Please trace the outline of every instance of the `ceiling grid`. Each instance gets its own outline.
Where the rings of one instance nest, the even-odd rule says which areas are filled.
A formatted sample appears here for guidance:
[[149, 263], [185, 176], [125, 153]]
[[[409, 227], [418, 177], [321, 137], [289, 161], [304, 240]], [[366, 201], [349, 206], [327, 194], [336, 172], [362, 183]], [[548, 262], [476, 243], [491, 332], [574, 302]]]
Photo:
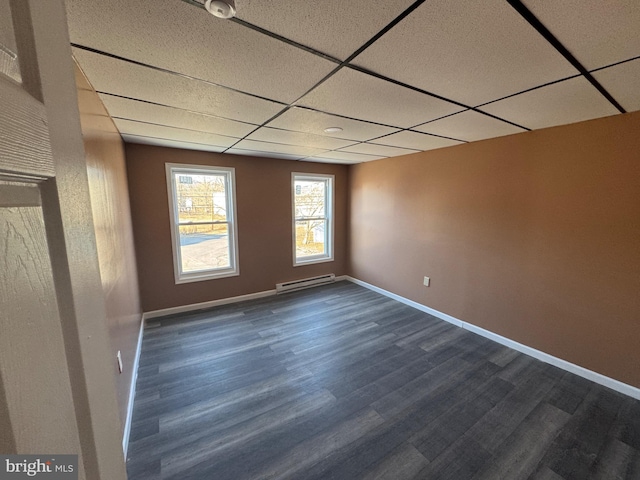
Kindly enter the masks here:
[[[458, 0], [364, 0], [316, 2], [237, 0], [237, 17], [228, 22], [207, 14], [199, 0], [156, 0], [153, 5], [141, 0], [103, 0], [100, 5], [80, 0], [66, 0], [74, 56], [105, 104], [125, 141], [221, 152], [334, 163], [358, 163], [616, 114], [640, 109], [640, 41], [635, 29], [640, 23], [640, 3], [635, 0], [544, 2], [529, 0], [491, 0], [475, 3]], [[329, 126], [340, 130], [326, 133]]]

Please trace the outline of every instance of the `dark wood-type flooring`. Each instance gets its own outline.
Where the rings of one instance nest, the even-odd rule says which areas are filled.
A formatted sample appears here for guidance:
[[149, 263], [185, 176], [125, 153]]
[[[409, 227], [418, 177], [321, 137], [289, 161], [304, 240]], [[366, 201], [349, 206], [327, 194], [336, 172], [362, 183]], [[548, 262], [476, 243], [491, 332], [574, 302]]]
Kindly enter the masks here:
[[393, 479], [533, 479], [537, 480], [602, 479], [640, 479], [640, 402], [544, 363], [349, 282], [339, 282], [331, 285], [152, 321], [145, 327], [128, 456], [129, 479], [231, 480], [252, 479]]

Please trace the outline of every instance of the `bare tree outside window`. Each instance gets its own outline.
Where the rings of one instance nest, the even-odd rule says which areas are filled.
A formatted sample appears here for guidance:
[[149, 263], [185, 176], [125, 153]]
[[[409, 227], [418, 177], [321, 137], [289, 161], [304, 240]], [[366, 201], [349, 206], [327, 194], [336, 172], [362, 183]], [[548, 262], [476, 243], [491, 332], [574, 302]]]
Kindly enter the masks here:
[[296, 262], [323, 261], [331, 257], [330, 252], [331, 248], [329, 235], [331, 227], [330, 223], [331, 197], [331, 177], [325, 176], [311, 176], [300, 174], [294, 174], [294, 180], [293, 185], [295, 254]]

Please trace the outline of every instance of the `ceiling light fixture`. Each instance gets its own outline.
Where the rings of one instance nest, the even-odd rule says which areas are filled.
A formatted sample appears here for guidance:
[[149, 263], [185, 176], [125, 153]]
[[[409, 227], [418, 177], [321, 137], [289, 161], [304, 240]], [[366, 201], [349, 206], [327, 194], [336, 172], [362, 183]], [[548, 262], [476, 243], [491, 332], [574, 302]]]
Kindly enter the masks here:
[[235, 0], [206, 0], [205, 5], [206, 10], [213, 15], [220, 18], [227, 19], [234, 17], [236, 13]]
[[338, 133], [344, 130], [340, 127], [327, 127], [329, 128], [325, 128], [324, 131], [326, 133]]

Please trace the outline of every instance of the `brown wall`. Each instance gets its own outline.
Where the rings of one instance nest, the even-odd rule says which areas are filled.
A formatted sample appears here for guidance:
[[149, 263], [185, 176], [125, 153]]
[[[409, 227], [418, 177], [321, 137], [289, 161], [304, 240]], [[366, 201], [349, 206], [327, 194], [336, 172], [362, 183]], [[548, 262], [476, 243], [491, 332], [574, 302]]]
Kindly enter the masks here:
[[[639, 112], [352, 166], [350, 170], [350, 275], [496, 333], [629, 384], [640, 388], [640, 116]], [[423, 276], [431, 276], [431, 287], [423, 287]]]
[[[220, 154], [133, 144], [125, 144], [140, 284], [142, 307], [145, 312], [221, 299], [274, 289], [276, 283], [327, 273], [346, 274], [347, 166]], [[240, 276], [176, 285], [174, 279], [165, 168], [165, 163], [178, 163], [235, 167]], [[335, 174], [335, 238], [334, 261], [305, 266], [293, 267], [292, 250], [291, 171]]]
[[[76, 80], [83, 138], [86, 155], [87, 168], [101, 279], [105, 300], [114, 371], [116, 376], [119, 409], [123, 427], [125, 422], [142, 313], [140, 304], [126, 174], [124, 145], [116, 128], [96, 93], [76, 66]], [[121, 350], [124, 369], [122, 374], [117, 374], [116, 353]]]

